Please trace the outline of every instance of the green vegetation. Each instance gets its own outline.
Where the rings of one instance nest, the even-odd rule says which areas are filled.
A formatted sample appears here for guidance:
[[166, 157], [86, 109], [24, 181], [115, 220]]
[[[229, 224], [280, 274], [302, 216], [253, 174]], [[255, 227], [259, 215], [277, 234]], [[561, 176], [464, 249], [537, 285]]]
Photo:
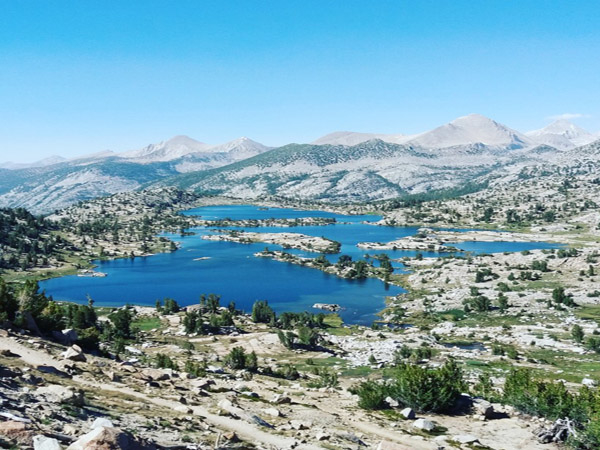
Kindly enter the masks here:
[[600, 394], [596, 391], [583, 386], [577, 394], [571, 393], [562, 382], [548, 382], [535, 378], [530, 369], [512, 369], [506, 379], [502, 399], [504, 403], [511, 405], [520, 411], [525, 413], [544, 417], [553, 420], [560, 418], [568, 418], [574, 421], [578, 430], [577, 436], [570, 436], [568, 443], [574, 448], [581, 449], [596, 449], [600, 447]]
[[353, 388], [352, 392], [359, 396], [359, 406], [366, 409], [384, 409], [390, 407], [385, 400], [389, 396], [400, 403], [400, 405], [413, 408], [416, 412], [442, 412], [450, 410], [455, 404], [461, 393], [467, 389], [463, 378], [463, 373], [454, 360], [448, 360], [442, 367], [435, 369], [409, 364], [401, 364], [395, 368], [391, 379], [386, 382], [366, 381]]
[[224, 361], [227, 366], [234, 370], [238, 370], [245, 369], [251, 371], [256, 371], [258, 368], [257, 354], [254, 351], [249, 354], [246, 354], [244, 349], [240, 347], [234, 347], [226, 357]]
[[15, 270], [24, 271], [34, 268], [48, 268], [51, 262], [63, 257], [62, 251], [69, 247], [69, 243], [64, 240], [60, 235], [54, 233], [58, 227], [53, 223], [42, 218], [35, 217], [23, 208], [12, 209], [6, 208], [0, 208], [0, 273], [7, 270]]

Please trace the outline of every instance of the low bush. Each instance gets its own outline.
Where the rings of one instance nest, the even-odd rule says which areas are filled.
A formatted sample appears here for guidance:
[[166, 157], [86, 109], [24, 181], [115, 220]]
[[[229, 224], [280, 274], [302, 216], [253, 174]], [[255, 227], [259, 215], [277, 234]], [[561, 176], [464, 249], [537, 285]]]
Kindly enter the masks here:
[[454, 360], [450, 360], [440, 368], [429, 368], [411, 364], [401, 364], [396, 367], [392, 378], [384, 383], [378, 383], [371, 381], [364, 382], [353, 388], [353, 392], [359, 396], [359, 406], [366, 409], [384, 409], [388, 406], [385, 400], [388, 396], [396, 400], [402, 405], [413, 409], [419, 412], [442, 412], [451, 409], [462, 392], [466, 390], [462, 372]]

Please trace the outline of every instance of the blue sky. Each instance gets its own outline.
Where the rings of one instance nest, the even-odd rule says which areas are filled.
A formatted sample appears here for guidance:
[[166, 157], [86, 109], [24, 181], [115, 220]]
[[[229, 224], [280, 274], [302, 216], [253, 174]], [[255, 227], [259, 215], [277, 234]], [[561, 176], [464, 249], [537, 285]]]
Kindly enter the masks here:
[[475, 111], [522, 131], [545, 126], [551, 116], [567, 114], [581, 115], [573, 121], [593, 132], [600, 131], [600, 3], [596, 1], [493, 1], [420, 0], [373, 1], [333, 0], [227, 1], [109, 1], [12, 0], [3, 2], [0, 17], [0, 160], [30, 161], [52, 154], [72, 156], [109, 149], [120, 151], [138, 148], [182, 133], [208, 143], [220, 143], [244, 135], [269, 145], [309, 141], [334, 130], [415, 134]]

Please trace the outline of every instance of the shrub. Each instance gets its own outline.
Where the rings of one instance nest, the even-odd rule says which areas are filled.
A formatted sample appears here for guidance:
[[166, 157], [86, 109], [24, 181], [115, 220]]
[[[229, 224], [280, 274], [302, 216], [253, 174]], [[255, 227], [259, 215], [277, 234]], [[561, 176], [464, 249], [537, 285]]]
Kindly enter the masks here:
[[271, 307], [269, 306], [267, 301], [258, 300], [253, 304], [252, 313], [252, 318], [253, 322], [258, 323], [269, 323], [274, 320], [275, 314]]
[[583, 341], [584, 337], [584, 332], [581, 326], [580, 326], [576, 324], [572, 327], [571, 334], [575, 342], [580, 343]]
[[226, 357], [224, 361], [226, 365], [232, 369], [237, 370], [246, 368], [246, 357], [245, 350], [240, 347], [234, 347]]
[[390, 406], [385, 402], [385, 398], [390, 394], [390, 388], [389, 386], [372, 381], [366, 381], [351, 390], [352, 393], [359, 396], [358, 406], [364, 409], [384, 409]]
[[459, 396], [466, 388], [462, 372], [454, 360], [450, 360], [441, 367], [433, 369], [410, 364], [402, 364], [397, 367], [391, 381], [386, 384], [381, 384], [371, 381], [363, 382], [352, 390], [359, 396], [359, 406], [366, 409], [382, 409], [388, 407], [385, 398], [389, 396], [395, 399], [404, 406], [410, 407], [419, 412], [440, 412], [449, 410], [455, 403]]
[[577, 397], [569, 392], [562, 382], [546, 382], [534, 378], [530, 369], [512, 369], [505, 381], [503, 397], [503, 402], [513, 406], [521, 412], [545, 417], [551, 420], [567, 417], [580, 423], [586, 418], [582, 410], [583, 405], [578, 401]]
[[173, 369], [177, 370], [177, 364], [167, 355], [160, 353], [158, 353], [155, 358], [155, 363], [157, 368]]
[[244, 349], [240, 347], [234, 347], [226, 357], [224, 361], [227, 366], [234, 370], [246, 369], [250, 371], [256, 371], [258, 368], [258, 362], [256, 353], [254, 351], [248, 354], [246, 354]]

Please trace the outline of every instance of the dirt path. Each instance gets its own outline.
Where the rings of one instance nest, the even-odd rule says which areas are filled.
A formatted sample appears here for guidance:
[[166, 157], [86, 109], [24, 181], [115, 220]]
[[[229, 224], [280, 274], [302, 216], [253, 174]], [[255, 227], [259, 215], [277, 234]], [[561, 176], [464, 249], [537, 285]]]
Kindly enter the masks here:
[[[299, 445], [295, 439], [269, 433], [252, 424], [231, 418], [214, 414], [199, 406], [190, 407], [194, 414], [203, 418], [217, 428], [227, 431], [233, 431], [243, 439], [252, 442], [259, 442], [264, 445], [279, 449], [293, 447], [302, 450], [316, 450], [322, 447], [305, 444]], [[63, 363], [42, 350], [32, 349], [10, 338], [0, 337], [0, 350], [8, 350], [19, 355], [24, 362], [32, 366], [45, 365], [52, 366], [58, 369], [63, 368]], [[80, 376], [74, 376], [71, 381], [95, 390], [99, 389], [123, 394], [140, 399], [148, 403], [174, 410], [177, 407], [182, 405], [178, 402], [144, 394], [123, 385], [112, 383], [104, 383], [99, 387], [98, 383], [89, 381]]]

